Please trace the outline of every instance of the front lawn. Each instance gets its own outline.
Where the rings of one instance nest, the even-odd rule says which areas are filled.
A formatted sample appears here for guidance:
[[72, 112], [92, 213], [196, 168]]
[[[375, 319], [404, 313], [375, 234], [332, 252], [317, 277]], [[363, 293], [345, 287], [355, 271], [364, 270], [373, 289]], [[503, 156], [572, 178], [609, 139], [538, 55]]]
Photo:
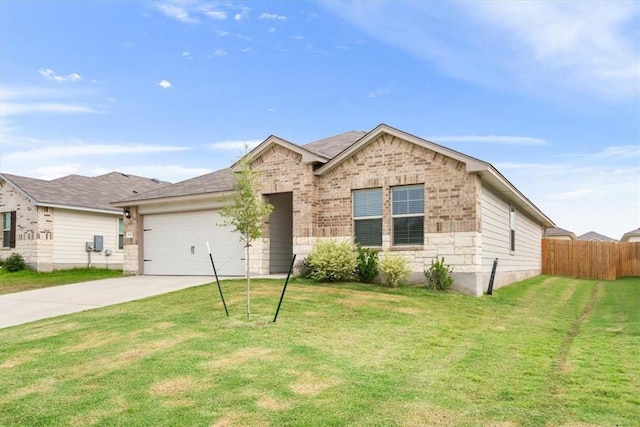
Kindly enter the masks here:
[[77, 268], [65, 270], [57, 270], [52, 272], [40, 273], [33, 270], [27, 269], [15, 272], [9, 272], [4, 269], [0, 268], [0, 294], [5, 294], [60, 285], [68, 284], [101, 279], [119, 277], [123, 276], [122, 270], [118, 270], [99, 268]]
[[245, 281], [222, 281], [231, 318], [225, 317], [215, 285], [206, 285], [139, 301], [0, 330], [0, 425], [57, 426], [101, 425], [154, 426], [172, 425], [205, 426], [478, 426], [637, 426], [640, 402], [640, 277], [610, 282], [538, 277], [495, 291], [495, 295], [475, 298], [453, 293], [436, 293], [413, 287], [392, 289], [356, 284], [323, 284], [290, 283], [277, 323], [271, 323], [282, 287], [282, 281], [253, 280], [252, 319], [245, 320]]

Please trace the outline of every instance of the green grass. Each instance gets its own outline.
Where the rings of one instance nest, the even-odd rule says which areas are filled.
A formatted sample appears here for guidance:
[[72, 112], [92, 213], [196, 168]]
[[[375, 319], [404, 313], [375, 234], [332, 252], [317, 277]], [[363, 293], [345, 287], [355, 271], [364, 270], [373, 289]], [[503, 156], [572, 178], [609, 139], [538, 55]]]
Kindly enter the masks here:
[[0, 425], [56, 426], [101, 425], [153, 426], [174, 425], [205, 426], [419, 426], [428, 425], [463, 426], [637, 426], [640, 402], [640, 278], [626, 278], [611, 282], [580, 280], [540, 276], [496, 291], [493, 296], [475, 298], [453, 293], [439, 293], [411, 287], [392, 289], [356, 284], [313, 284], [297, 281], [290, 283], [277, 323], [271, 323], [280, 294], [282, 281], [252, 280], [252, 319], [245, 319], [244, 281], [222, 281], [231, 317], [226, 319], [215, 285], [206, 285], [134, 302], [0, 330]]
[[75, 268], [66, 270], [58, 270], [51, 272], [45, 273], [27, 269], [16, 272], [9, 272], [4, 269], [0, 269], [0, 294], [4, 294], [61, 285], [122, 276], [122, 270], [112, 270], [101, 268]]

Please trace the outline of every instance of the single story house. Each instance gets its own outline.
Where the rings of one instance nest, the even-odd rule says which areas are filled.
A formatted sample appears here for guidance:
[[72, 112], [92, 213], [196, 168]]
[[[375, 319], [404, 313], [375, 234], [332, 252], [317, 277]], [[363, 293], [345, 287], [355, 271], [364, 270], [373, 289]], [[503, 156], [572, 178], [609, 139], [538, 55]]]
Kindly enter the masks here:
[[[301, 146], [272, 135], [249, 153], [252, 167], [260, 172], [260, 194], [275, 208], [265, 227], [265, 237], [251, 246], [251, 271], [261, 274], [287, 272], [293, 253], [302, 261], [318, 240], [332, 238], [358, 242], [365, 246], [400, 254], [409, 260], [416, 280], [424, 280], [423, 271], [435, 257], [442, 257], [453, 268], [454, 288], [479, 296], [487, 287], [494, 260], [499, 260], [494, 283], [495, 288], [541, 273], [541, 240], [546, 229], [556, 225], [490, 164], [381, 123], [369, 132], [352, 131]], [[125, 224], [125, 274], [212, 274], [206, 244], [210, 246], [219, 274], [244, 274], [244, 246], [228, 227], [223, 227], [219, 212], [225, 197], [233, 192], [232, 167], [114, 202], [128, 214]]]
[[588, 241], [614, 242], [617, 240], [601, 234], [594, 231], [590, 231], [588, 232], [583, 234], [578, 237], [579, 240]]
[[122, 269], [124, 254], [124, 234], [123, 211], [109, 204], [115, 200], [166, 186], [166, 182], [114, 172], [94, 177], [71, 175], [51, 180], [42, 180], [0, 172], [0, 219], [2, 223], [2, 234], [0, 242], [0, 258], [4, 259], [13, 253], [21, 254], [29, 267], [42, 272], [88, 265], [118, 269]]
[[628, 232], [627, 232], [621, 237], [620, 242], [640, 242], [640, 228], [637, 228]]
[[555, 227], [545, 230], [544, 238], [548, 239], [563, 240], [578, 240], [578, 239], [575, 233], [564, 229], [559, 227]]

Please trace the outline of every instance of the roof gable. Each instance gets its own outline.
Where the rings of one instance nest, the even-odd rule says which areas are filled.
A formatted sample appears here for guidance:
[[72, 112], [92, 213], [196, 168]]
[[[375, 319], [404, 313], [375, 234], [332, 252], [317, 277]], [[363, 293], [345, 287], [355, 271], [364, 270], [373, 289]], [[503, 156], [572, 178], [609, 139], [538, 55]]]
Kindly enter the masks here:
[[579, 240], [591, 241], [592, 240], [607, 242], [613, 242], [616, 240], [614, 239], [609, 237], [598, 233], [594, 231], [590, 231], [588, 232], [583, 234], [578, 237]]
[[[298, 145], [273, 135], [271, 135], [260, 144], [248, 153], [251, 159], [256, 159], [266, 152], [275, 145], [277, 145], [294, 152], [300, 155], [302, 163], [318, 163], [316, 162], [325, 163], [330, 159], [322, 155], [318, 154]], [[231, 169], [235, 170], [239, 164], [239, 161], [232, 165]]]
[[459, 161], [465, 165], [467, 173], [477, 173], [487, 185], [491, 187], [507, 200], [511, 202], [547, 228], [556, 225], [498, 171], [491, 164], [405, 132], [384, 124], [380, 124], [374, 129], [352, 144], [315, 171], [315, 175], [324, 175], [385, 133], [390, 135]]
[[434, 143], [399, 130], [384, 124], [380, 124], [374, 129], [367, 133], [347, 147], [334, 157], [326, 164], [319, 168], [316, 172], [317, 175], [322, 175], [328, 172], [348, 158], [382, 135], [387, 134], [415, 144], [459, 161], [467, 165], [467, 170], [478, 170], [486, 168], [488, 164], [472, 157], [463, 154]]

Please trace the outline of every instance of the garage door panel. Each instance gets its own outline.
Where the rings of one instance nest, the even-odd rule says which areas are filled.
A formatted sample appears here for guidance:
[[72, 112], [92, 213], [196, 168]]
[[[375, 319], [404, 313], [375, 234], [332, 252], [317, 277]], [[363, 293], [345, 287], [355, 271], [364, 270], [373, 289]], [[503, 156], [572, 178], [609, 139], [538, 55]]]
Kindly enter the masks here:
[[206, 245], [208, 241], [218, 275], [244, 275], [244, 247], [237, 234], [230, 227], [218, 225], [223, 221], [218, 212], [214, 211], [195, 212], [145, 215], [143, 219], [144, 225], [144, 274], [174, 275], [212, 275], [213, 271]]

